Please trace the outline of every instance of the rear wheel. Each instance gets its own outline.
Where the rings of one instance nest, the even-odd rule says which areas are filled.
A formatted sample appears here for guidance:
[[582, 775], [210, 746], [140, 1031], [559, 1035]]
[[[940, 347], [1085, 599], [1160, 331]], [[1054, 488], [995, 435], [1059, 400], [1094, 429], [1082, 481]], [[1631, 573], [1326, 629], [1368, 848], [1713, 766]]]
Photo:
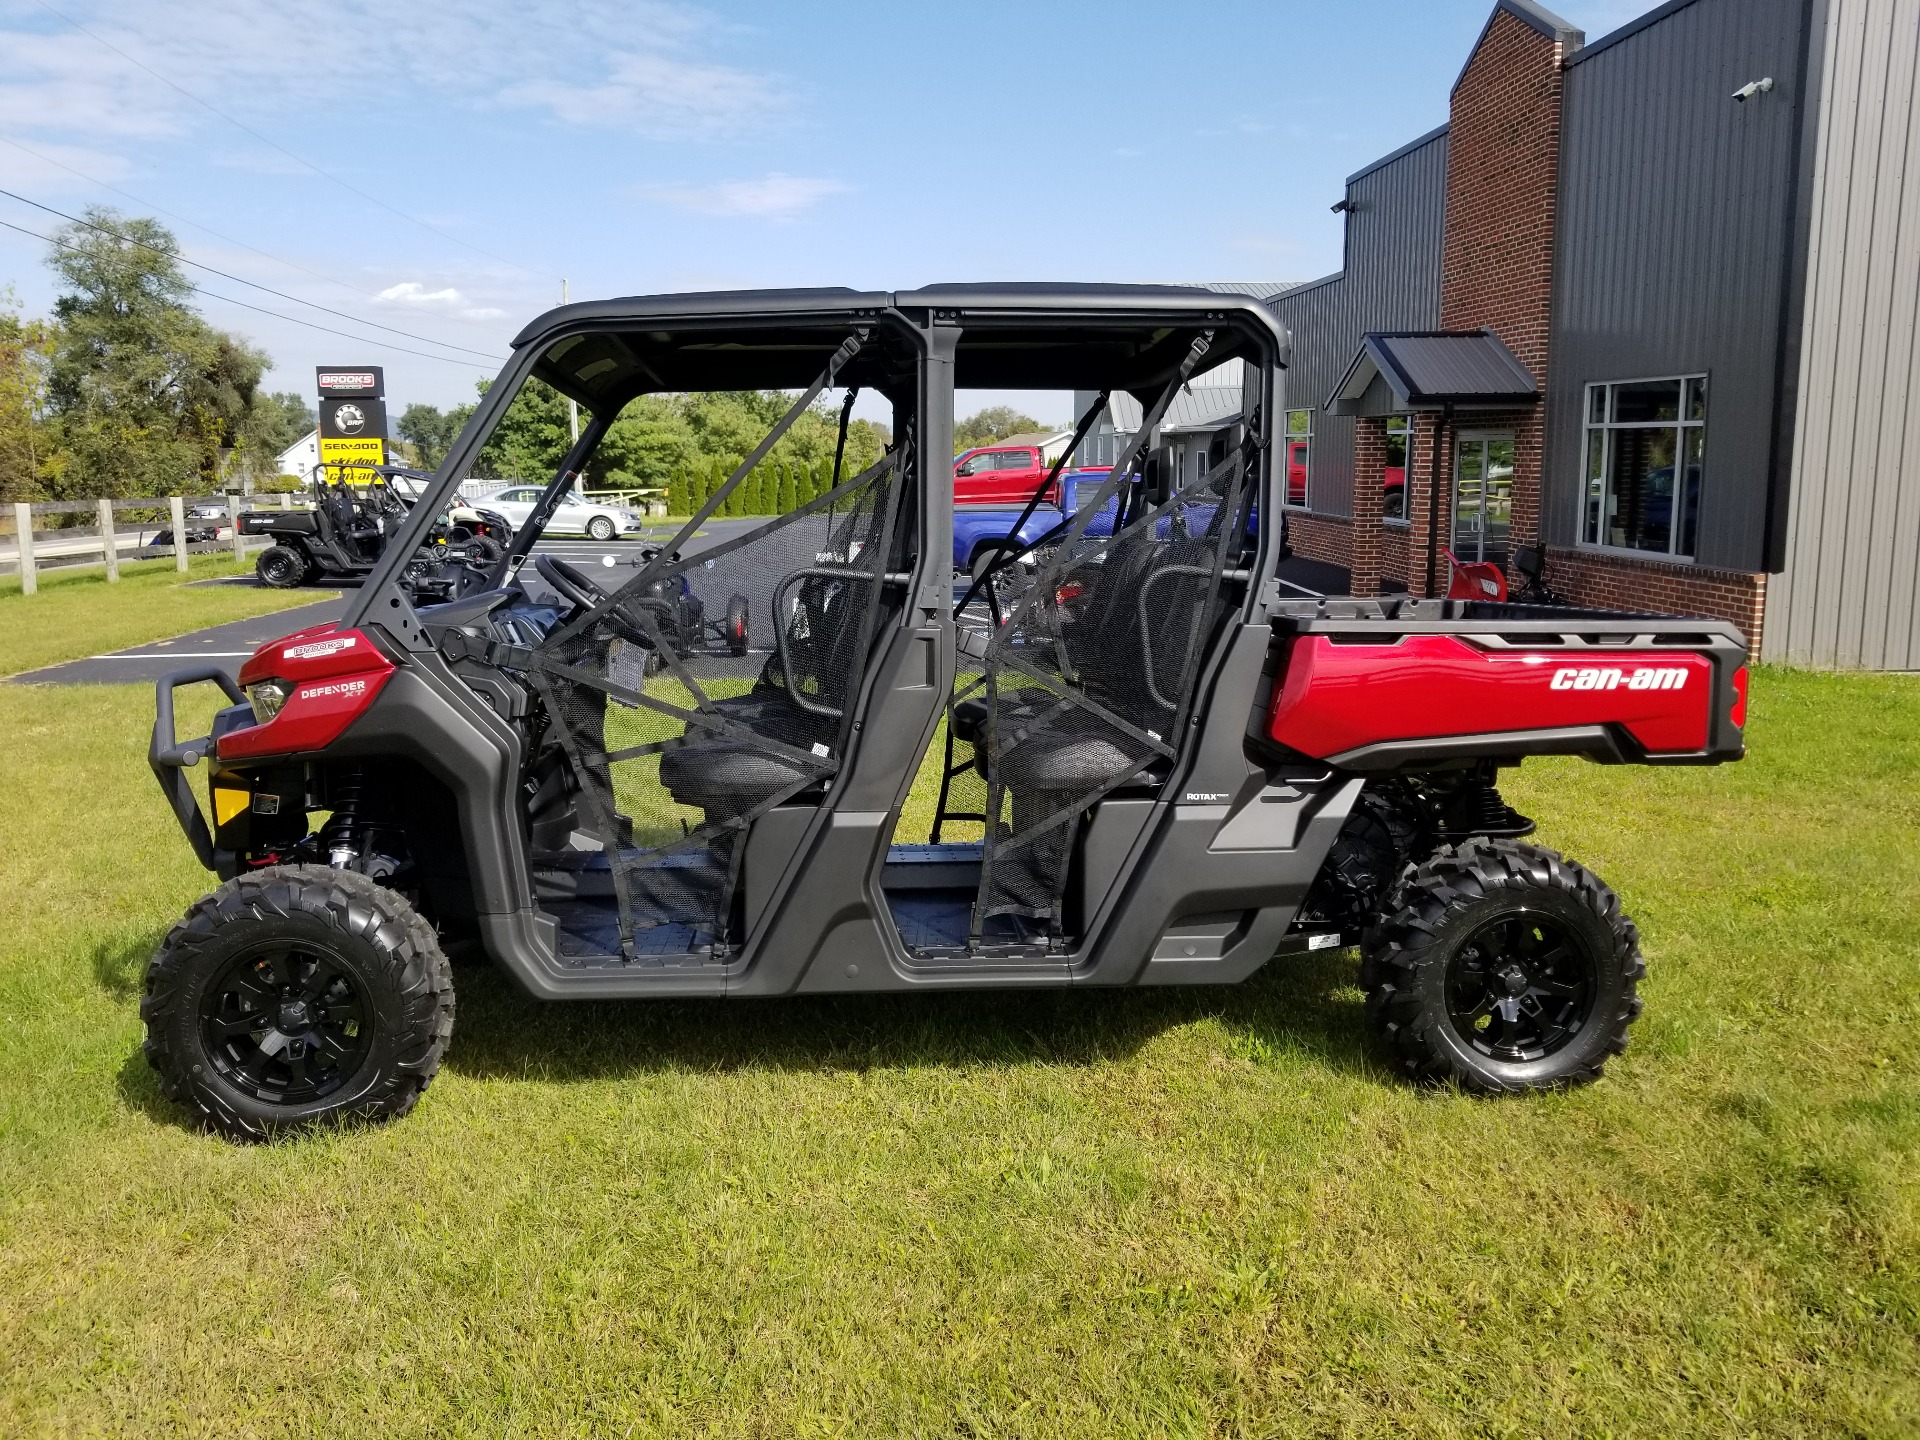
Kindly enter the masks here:
[[589, 520], [586, 528], [587, 534], [596, 541], [603, 542], [612, 540], [616, 534], [616, 527], [614, 522], [606, 516], [595, 516]]
[[451, 1034], [454, 1008], [450, 969], [431, 927], [403, 898], [358, 873], [311, 866], [270, 867], [238, 877], [194, 905], [149, 961], [141, 1013], [147, 1027], [145, 1053], [168, 1097], [189, 1106], [203, 1123], [237, 1140], [261, 1140], [334, 1120], [386, 1120], [410, 1111], [437, 1070]]
[[1477, 839], [1441, 851], [1407, 875], [1390, 901], [1391, 914], [1365, 935], [1362, 975], [1369, 1019], [1399, 1069], [1412, 1078], [1453, 1082], [1482, 1093], [1550, 1088], [1594, 1080], [1608, 1057], [1626, 1049], [1628, 1028], [1641, 1011], [1636, 985], [1646, 974], [1635, 927], [1612, 890], [1585, 868], [1547, 849], [1514, 842]]
[[272, 588], [296, 588], [305, 577], [307, 569], [306, 558], [290, 546], [275, 545], [264, 551], [256, 561], [256, 574], [261, 583]]

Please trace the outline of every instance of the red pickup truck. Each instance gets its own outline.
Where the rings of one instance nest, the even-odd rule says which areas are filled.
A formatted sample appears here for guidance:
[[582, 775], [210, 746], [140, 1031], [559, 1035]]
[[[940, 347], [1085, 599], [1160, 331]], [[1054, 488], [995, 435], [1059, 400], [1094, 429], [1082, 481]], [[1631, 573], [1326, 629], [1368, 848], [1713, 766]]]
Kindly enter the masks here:
[[[1046, 482], [1048, 467], [1040, 448], [1033, 446], [980, 447], [964, 452], [956, 459], [954, 471], [954, 502], [959, 505], [976, 504], [1023, 504]], [[1049, 503], [1058, 504], [1058, 481], [1045, 497]]]

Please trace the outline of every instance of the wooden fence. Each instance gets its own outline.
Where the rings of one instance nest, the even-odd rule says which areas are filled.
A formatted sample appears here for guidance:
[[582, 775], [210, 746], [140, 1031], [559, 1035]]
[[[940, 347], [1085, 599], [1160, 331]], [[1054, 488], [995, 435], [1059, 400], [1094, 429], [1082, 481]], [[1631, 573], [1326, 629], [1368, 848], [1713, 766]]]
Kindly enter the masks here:
[[[188, 570], [188, 553], [203, 553], [230, 547], [236, 559], [243, 558], [246, 547], [235, 520], [244, 499], [265, 500], [272, 497], [243, 497], [238, 491], [220, 495], [197, 497], [162, 497], [74, 502], [16, 502], [12, 507], [14, 552], [0, 551], [0, 567], [10, 563], [19, 573], [22, 594], [35, 594], [39, 569], [58, 564], [103, 564], [109, 583], [119, 580], [120, 538], [129, 530], [171, 530], [171, 549], [178, 572]], [[231, 535], [227, 541], [188, 542], [187, 507], [224, 506]], [[36, 529], [36, 516], [91, 515], [94, 525]], [[154, 517], [150, 524], [129, 525], [123, 522], [145, 516]], [[279, 496], [281, 508], [293, 508], [291, 494]], [[219, 520], [209, 523], [217, 531]]]

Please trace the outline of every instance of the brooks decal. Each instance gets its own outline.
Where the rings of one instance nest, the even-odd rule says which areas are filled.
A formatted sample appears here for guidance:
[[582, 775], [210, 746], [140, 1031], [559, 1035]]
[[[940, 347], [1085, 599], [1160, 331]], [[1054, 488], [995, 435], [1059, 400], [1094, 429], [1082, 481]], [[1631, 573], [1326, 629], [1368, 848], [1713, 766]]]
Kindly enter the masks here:
[[311, 659], [322, 658], [353, 647], [356, 643], [356, 637], [349, 636], [292, 646], [284, 652], [288, 659]]
[[1616, 667], [1569, 667], [1557, 669], [1551, 679], [1550, 688], [1554, 690], [1610, 690], [1624, 688], [1635, 691], [1684, 689], [1689, 672], [1683, 667], [1642, 667], [1629, 671]]

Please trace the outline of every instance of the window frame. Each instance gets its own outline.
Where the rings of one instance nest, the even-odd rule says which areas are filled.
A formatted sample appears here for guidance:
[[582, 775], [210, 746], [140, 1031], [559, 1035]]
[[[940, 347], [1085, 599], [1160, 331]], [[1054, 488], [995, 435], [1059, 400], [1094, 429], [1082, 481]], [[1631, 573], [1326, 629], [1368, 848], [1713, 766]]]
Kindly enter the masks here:
[[[1699, 433], [1700, 494], [1695, 501], [1697, 508], [1705, 501], [1707, 461], [1705, 435], [1713, 388], [1711, 371], [1703, 370], [1586, 382], [1582, 388], [1582, 419], [1579, 464], [1579, 509], [1577, 517], [1577, 545], [1599, 553], [1689, 565], [1697, 563], [1695, 555], [1678, 549], [1682, 537], [1683, 479], [1688, 431]], [[1613, 465], [1613, 434], [1621, 430], [1673, 430], [1675, 434], [1674, 486], [1669, 523], [1669, 548], [1664, 551], [1612, 544], [1597, 538], [1602, 526], [1591, 510], [1594, 497], [1591, 458], [1594, 432], [1600, 432], [1603, 437], [1599, 474], [1600, 497], [1606, 496]], [[1636, 421], [1593, 420], [1595, 391], [1606, 391], [1605, 417], [1611, 417], [1614, 389], [1627, 386], [1674, 383], [1679, 389], [1678, 415], [1672, 420]], [[1687, 416], [1690, 387], [1699, 381], [1704, 397], [1699, 420]], [[1699, 545], [1697, 509], [1694, 549]], [[1595, 538], [1588, 538], [1591, 519]]]
[[[1285, 450], [1280, 490], [1283, 509], [1310, 510], [1314, 454], [1314, 408], [1283, 410], [1283, 431]], [[1299, 441], [1304, 441], [1306, 449], [1302, 498], [1296, 502], [1291, 497], [1291, 483], [1290, 479], [1292, 446]], [[1292, 418], [1297, 415], [1307, 416], [1305, 433], [1297, 435], [1292, 428]]]
[[1405, 450], [1402, 469], [1402, 513], [1396, 517], [1385, 513], [1385, 467], [1383, 462], [1382, 485], [1382, 524], [1409, 530], [1411, 523], [1408, 500], [1411, 490], [1411, 473], [1413, 469], [1413, 443], [1415, 435], [1415, 416], [1413, 412], [1391, 414], [1383, 418], [1383, 436], [1391, 433], [1388, 428], [1396, 421], [1405, 425], [1404, 440]]

